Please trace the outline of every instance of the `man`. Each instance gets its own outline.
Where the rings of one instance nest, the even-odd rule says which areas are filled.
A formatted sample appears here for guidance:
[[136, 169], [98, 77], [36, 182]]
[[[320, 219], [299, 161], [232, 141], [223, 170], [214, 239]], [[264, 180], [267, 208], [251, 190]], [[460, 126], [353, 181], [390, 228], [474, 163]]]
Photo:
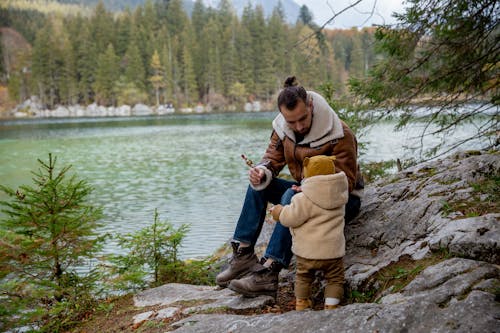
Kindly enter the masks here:
[[[292, 240], [289, 229], [277, 222], [264, 256], [259, 263], [254, 251], [254, 246], [260, 234], [265, 217], [268, 203], [287, 205], [295, 193], [294, 185], [298, 186], [303, 178], [302, 162], [304, 158], [319, 155], [336, 156], [335, 168], [344, 172], [348, 178], [349, 192], [349, 200], [346, 206], [346, 222], [354, 218], [359, 211], [360, 203], [361, 176], [358, 171], [357, 158], [357, 141], [351, 130], [334, 112], [323, 97], [298, 85], [295, 77], [290, 77], [285, 80], [284, 88], [278, 96], [278, 106], [280, 113], [273, 121], [273, 130], [268, 147], [260, 163], [249, 170], [249, 185], [245, 198], [241, 214], [236, 227], [232, 243], [233, 255], [228, 268], [217, 275], [216, 282], [220, 287], [227, 287], [246, 296], [253, 297], [261, 295], [275, 296], [278, 288], [278, 273], [284, 267], [288, 267], [292, 256], [291, 248]], [[279, 172], [287, 165], [295, 182], [277, 178]]]

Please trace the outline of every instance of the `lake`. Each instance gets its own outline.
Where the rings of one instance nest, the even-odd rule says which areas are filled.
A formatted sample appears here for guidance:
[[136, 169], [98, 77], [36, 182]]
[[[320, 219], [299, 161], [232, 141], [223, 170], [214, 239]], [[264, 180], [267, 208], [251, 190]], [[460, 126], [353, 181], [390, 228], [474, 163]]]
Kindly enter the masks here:
[[[47, 161], [49, 152], [58, 157], [58, 167], [71, 164], [78, 177], [87, 180], [94, 188], [91, 201], [103, 207], [104, 216], [102, 232], [109, 232], [113, 234], [133, 232], [152, 223], [155, 207], [162, 221], [167, 220], [175, 226], [188, 223], [191, 227], [183, 242], [180, 255], [185, 258], [209, 255], [231, 237], [240, 212], [247, 184], [247, 169], [240, 155], [245, 154], [257, 163], [266, 147], [271, 131], [271, 122], [276, 112], [256, 113], [209, 114], [197, 115], [174, 115], [128, 118], [95, 118], [39, 119], [0, 121], [0, 183], [12, 187], [31, 183], [31, 171], [38, 167], [37, 158]], [[419, 130], [418, 125], [401, 132], [394, 132], [394, 122], [384, 122], [371, 127], [359, 140], [368, 143], [366, 152], [359, 159], [365, 162], [387, 160], [412, 157], [402, 146], [413, 142]], [[460, 128], [451, 140], [473, 133], [474, 126], [468, 125]], [[121, 250], [112, 240], [104, 248], [104, 253], [113, 253]], [[474, 148], [479, 142], [470, 142], [466, 148]], [[5, 200], [6, 196], [2, 193], [0, 199]], [[430, 137], [429, 142], [439, 140]]]

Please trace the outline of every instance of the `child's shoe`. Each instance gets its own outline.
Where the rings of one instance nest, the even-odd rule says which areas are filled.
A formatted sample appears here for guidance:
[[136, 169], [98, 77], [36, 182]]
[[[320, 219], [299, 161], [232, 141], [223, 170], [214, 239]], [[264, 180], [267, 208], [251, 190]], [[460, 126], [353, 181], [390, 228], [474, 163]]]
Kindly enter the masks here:
[[331, 310], [339, 308], [339, 305], [325, 305], [324, 308], [326, 310]]
[[310, 299], [305, 299], [297, 298], [296, 301], [296, 311], [301, 311], [312, 307], [312, 303]]

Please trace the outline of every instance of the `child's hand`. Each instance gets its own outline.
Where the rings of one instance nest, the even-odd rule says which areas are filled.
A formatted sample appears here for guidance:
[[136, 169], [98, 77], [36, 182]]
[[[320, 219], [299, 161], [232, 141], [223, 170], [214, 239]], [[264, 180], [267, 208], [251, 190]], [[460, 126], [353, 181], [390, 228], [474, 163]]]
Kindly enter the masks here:
[[292, 190], [294, 190], [296, 192], [301, 192], [302, 190], [301, 191], [301, 186], [296, 185], [292, 185]]
[[269, 211], [274, 221], [279, 221], [279, 217], [283, 207], [283, 206], [279, 204], [270, 208]]

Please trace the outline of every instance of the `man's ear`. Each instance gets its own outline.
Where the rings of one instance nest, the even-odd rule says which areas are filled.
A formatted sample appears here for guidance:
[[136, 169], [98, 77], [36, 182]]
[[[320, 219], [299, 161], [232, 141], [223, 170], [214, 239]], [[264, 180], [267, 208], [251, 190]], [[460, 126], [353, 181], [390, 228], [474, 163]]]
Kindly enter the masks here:
[[305, 157], [303, 161], [303, 166], [306, 167], [309, 163], [309, 158], [307, 157]]

